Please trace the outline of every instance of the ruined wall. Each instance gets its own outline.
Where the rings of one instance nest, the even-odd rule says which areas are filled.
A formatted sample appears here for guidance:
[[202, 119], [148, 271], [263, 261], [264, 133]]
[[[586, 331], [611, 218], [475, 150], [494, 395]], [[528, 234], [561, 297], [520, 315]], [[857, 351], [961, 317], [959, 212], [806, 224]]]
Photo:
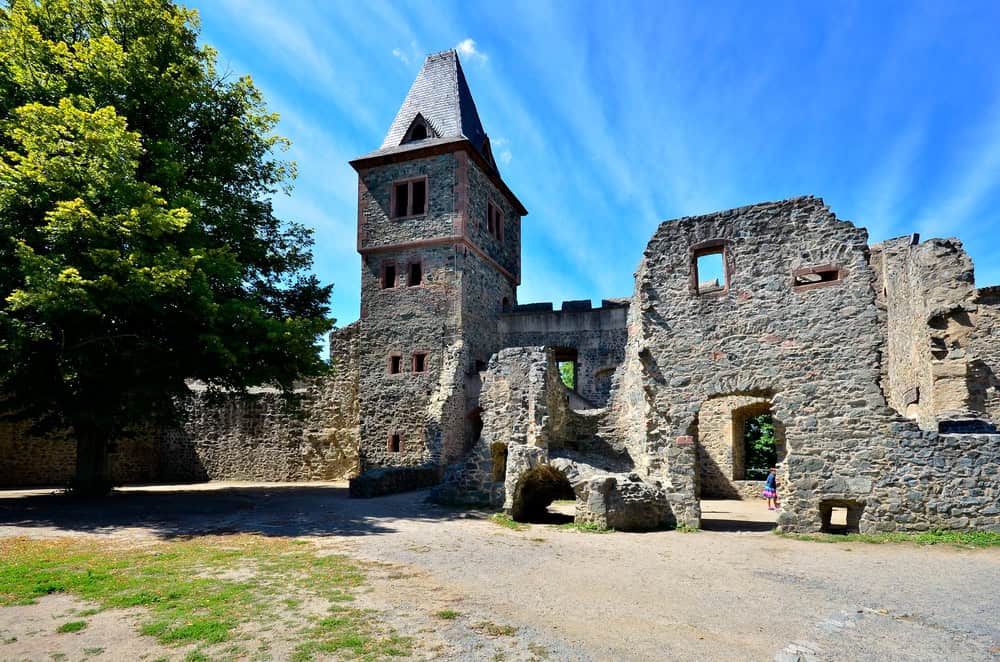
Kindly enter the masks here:
[[[76, 465], [76, 445], [69, 433], [54, 433], [42, 436], [32, 435], [26, 423], [0, 423], [0, 487], [68, 486], [74, 477]], [[160, 459], [158, 446], [152, 438], [144, 436], [123, 439], [116, 443], [109, 454], [112, 479], [119, 484], [149, 482], [157, 479]]]
[[564, 302], [561, 311], [544, 310], [537, 303], [500, 317], [499, 325], [503, 338], [503, 345], [507, 347], [532, 346], [562, 347], [576, 349], [578, 353], [576, 391], [593, 405], [600, 407], [607, 404], [614, 373], [624, 360], [628, 309], [627, 301], [605, 300], [601, 308], [591, 310], [589, 301], [575, 306], [568, 304], [582, 302]]
[[[666, 481], [687, 507], [677, 518], [698, 521], [695, 448], [698, 412], [707, 400], [721, 396], [753, 396], [769, 399], [775, 417], [785, 424], [788, 455], [781, 473], [787, 494], [783, 522], [790, 527], [808, 527], [821, 491], [834, 491], [833, 476], [852, 476], [872, 471], [848, 462], [852, 455], [866, 448], [880, 429], [885, 404], [879, 389], [881, 336], [874, 303], [864, 230], [836, 219], [818, 198], [798, 198], [662, 223], [647, 247], [638, 273], [625, 371], [639, 370], [639, 375], [622, 375], [614, 397], [616, 412], [624, 418], [622, 430], [630, 434], [630, 449], [645, 473]], [[699, 250], [722, 248], [729, 281], [725, 290], [699, 294], [693, 265]], [[794, 271], [831, 264], [843, 275], [835, 282], [804, 288], [793, 287]], [[646, 398], [645, 416], [634, 416]]]
[[[188, 417], [181, 427], [122, 439], [113, 446], [109, 454], [112, 478], [117, 484], [212, 480], [260, 480], [275, 481], [330, 480], [345, 478], [357, 472], [358, 424], [358, 322], [331, 333], [330, 340], [333, 374], [314, 381], [301, 389], [302, 401], [298, 407], [289, 408], [280, 394], [268, 389], [256, 389], [249, 398], [225, 397], [211, 401], [197, 385], [188, 404]], [[69, 435], [55, 434], [40, 438], [29, 436], [26, 424], [0, 426], [0, 486], [67, 485], [75, 472], [75, 443]]]
[[188, 418], [180, 428], [161, 433], [158, 480], [167, 481], [230, 480], [287, 481], [344, 479], [358, 472], [358, 415], [359, 323], [354, 323], [330, 334], [330, 355], [334, 370], [330, 376], [310, 381], [299, 390], [301, 402], [291, 405], [274, 389], [254, 389], [247, 398], [231, 396], [216, 401], [196, 387], [188, 406]]
[[976, 325], [968, 340], [968, 346], [970, 361], [971, 390], [970, 399], [974, 407], [985, 413], [994, 424], [1000, 425], [1000, 286], [979, 288], [975, 301], [977, 308]]
[[973, 397], [975, 377], [969, 337], [976, 329], [978, 320], [972, 262], [957, 239], [932, 239], [921, 244], [915, 243], [915, 238], [904, 237], [885, 242], [873, 248], [873, 265], [878, 267], [875, 289], [886, 312], [886, 351], [885, 390], [889, 404], [897, 411], [915, 420], [926, 430], [937, 430], [938, 417], [947, 412], [962, 411], [983, 411], [984, 403]]

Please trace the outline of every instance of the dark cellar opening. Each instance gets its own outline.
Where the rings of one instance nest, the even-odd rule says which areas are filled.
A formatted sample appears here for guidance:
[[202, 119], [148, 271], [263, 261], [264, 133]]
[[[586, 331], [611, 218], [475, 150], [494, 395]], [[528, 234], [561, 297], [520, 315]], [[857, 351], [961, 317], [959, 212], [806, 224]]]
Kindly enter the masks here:
[[575, 492], [564, 474], [549, 465], [539, 465], [523, 474], [515, 491], [511, 516], [516, 521], [520, 522], [561, 524], [573, 521], [573, 516], [549, 511], [549, 507], [555, 500], [575, 500]]

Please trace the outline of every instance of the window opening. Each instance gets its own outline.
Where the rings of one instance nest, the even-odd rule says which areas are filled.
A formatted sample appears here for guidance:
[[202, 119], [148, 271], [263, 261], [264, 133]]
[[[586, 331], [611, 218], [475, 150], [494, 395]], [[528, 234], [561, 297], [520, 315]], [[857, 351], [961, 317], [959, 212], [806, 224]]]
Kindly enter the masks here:
[[412, 357], [412, 366], [413, 372], [418, 373], [426, 372], [427, 360], [427, 353], [423, 352], [415, 352]]
[[501, 304], [501, 308], [502, 312], [506, 313], [511, 312], [511, 307], [509, 298], [503, 297]]
[[426, 198], [426, 180], [418, 180], [411, 183], [411, 204], [410, 215], [425, 214]]
[[426, 127], [422, 124], [419, 123], [414, 126], [410, 136], [410, 140], [422, 140], [427, 138], [428, 136]]
[[420, 285], [422, 282], [422, 264], [419, 262], [409, 264], [409, 273], [407, 285], [411, 287]]
[[727, 285], [724, 261], [724, 249], [719, 249], [697, 255], [695, 264], [697, 289], [698, 293], [716, 292], [725, 290]]
[[401, 436], [399, 432], [394, 432], [391, 436], [389, 442], [389, 451], [395, 453], [401, 452]]
[[798, 273], [793, 276], [793, 284], [797, 287], [837, 281], [841, 279], [841, 274], [839, 269], [823, 269], [821, 270], [812, 270], [802, 273]]
[[392, 214], [393, 218], [416, 216], [426, 214], [427, 200], [427, 186], [426, 177], [393, 184], [393, 195]]
[[577, 390], [578, 375], [577, 372], [578, 354], [577, 350], [573, 348], [554, 348], [554, 354], [561, 380], [566, 387], [572, 390]]
[[388, 264], [384, 265], [382, 281], [382, 289], [388, 289], [396, 287], [396, 269], [395, 264]]
[[391, 355], [389, 358], [389, 374], [401, 374], [401, 355]]
[[501, 241], [503, 240], [503, 215], [501, 209], [491, 201], [488, 203], [487, 216], [487, 229], [490, 235]]

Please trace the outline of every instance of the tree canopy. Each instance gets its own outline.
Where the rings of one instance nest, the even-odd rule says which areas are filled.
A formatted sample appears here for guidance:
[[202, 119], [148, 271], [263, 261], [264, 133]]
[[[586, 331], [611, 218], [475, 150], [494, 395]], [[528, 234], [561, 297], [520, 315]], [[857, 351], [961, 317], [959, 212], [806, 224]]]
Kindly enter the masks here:
[[269, 382], [288, 390], [297, 378], [323, 371], [315, 339], [332, 326], [327, 317], [330, 290], [312, 275], [312, 231], [274, 216], [270, 198], [288, 188], [295, 166], [279, 157], [287, 141], [274, 133], [277, 120], [250, 79], [219, 74], [214, 50], [198, 43], [198, 15], [167, 0], [0, 0], [0, 414], [32, 420], [38, 426], [70, 428], [77, 440], [77, 485], [88, 492], [108, 489], [106, 443], [143, 424], [172, 419], [189, 378], [225, 390]]

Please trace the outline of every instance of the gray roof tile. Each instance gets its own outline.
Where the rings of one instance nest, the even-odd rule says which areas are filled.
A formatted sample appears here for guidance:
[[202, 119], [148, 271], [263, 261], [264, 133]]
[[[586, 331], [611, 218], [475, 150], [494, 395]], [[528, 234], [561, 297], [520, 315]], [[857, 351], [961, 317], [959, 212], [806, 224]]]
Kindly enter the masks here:
[[[464, 137], [495, 167], [495, 163], [488, 147], [488, 138], [480, 119], [456, 51], [448, 50], [427, 57], [408, 94], [394, 120], [377, 154], [400, 146], [415, 117], [419, 114], [431, 125], [438, 137], [442, 139]], [[421, 141], [413, 145], [427, 144], [427, 141]]]

